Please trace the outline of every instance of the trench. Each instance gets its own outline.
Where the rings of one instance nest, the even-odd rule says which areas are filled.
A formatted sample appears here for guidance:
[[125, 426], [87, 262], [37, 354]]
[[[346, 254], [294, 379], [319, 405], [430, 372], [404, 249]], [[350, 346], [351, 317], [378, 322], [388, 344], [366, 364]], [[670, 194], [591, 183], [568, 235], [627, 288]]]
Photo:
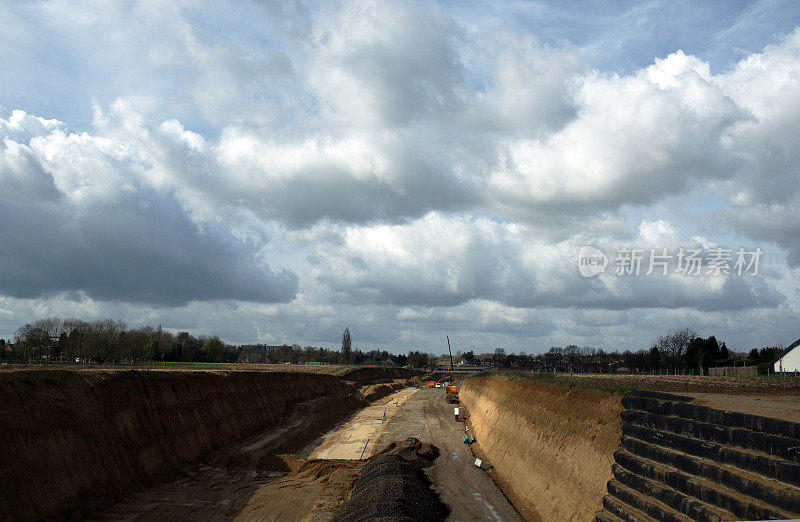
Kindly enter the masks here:
[[[237, 490], [236, 499], [245, 499], [260, 486], [289, 474], [308, 473], [312, 483], [319, 472], [283, 456], [308, 444], [366, 405], [360, 387], [391, 389], [392, 379], [412, 377], [416, 372], [400, 369], [360, 368], [342, 375], [272, 371], [13, 370], [0, 372], [0, 488], [0, 520], [31, 520], [50, 517], [85, 518], [102, 514], [135, 494], [143, 495], [141, 505], [148, 502], [148, 492], [159, 486], [175, 510], [186, 508], [190, 512], [211, 505], [222, 518], [233, 518], [242, 508], [240, 501], [213, 491]], [[189, 502], [181, 492], [202, 483], [210, 495]], [[386, 381], [390, 384], [368, 386], [374, 381]]]
[[[798, 398], [735, 395], [742, 382], [729, 383], [729, 394], [688, 393], [680, 394], [588, 385], [580, 380], [545, 378], [529, 373], [483, 375], [468, 380], [458, 394], [467, 412], [470, 427], [476, 438], [475, 453], [493, 464], [491, 475], [526, 520], [595, 520], [606, 522], [637, 520], [709, 521], [787, 519], [800, 519], [800, 424], [786, 419], [789, 400], [797, 407]], [[717, 410], [714, 405], [735, 406], [745, 411]], [[776, 412], [781, 418], [758, 416], [755, 412]], [[699, 381], [694, 388], [707, 389], [709, 381]], [[721, 389], [723, 381], [710, 382]], [[692, 388], [687, 380], [682, 387]]]
[[[392, 450], [392, 442], [414, 437], [435, 445], [438, 457], [423, 465], [431, 488], [447, 507], [450, 519], [483, 518], [541, 520], [718, 520], [800, 518], [800, 425], [793, 421], [797, 398], [757, 396], [747, 400], [726, 394], [690, 393], [679, 395], [582, 385], [576, 382], [523, 375], [482, 375], [465, 380], [458, 395], [469, 427], [477, 442], [470, 448], [459, 442], [463, 425], [454, 422], [442, 390], [406, 389], [401, 372], [362, 367], [346, 375], [251, 371], [217, 371], [15, 370], [0, 373], [0, 520], [24, 520], [57, 517], [133, 520], [143, 518], [266, 519], [331, 520], [349, 500], [368, 456]], [[471, 465], [472, 453], [494, 465], [488, 472]], [[361, 503], [374, 507], [387, 494]], [[774, 412], [777, 418], [761, 416], [757, 412]], [[396, 457], [383, 456], [381, 461], [391, 464]], [[729, 411], [736, 404], [744, 411]]]

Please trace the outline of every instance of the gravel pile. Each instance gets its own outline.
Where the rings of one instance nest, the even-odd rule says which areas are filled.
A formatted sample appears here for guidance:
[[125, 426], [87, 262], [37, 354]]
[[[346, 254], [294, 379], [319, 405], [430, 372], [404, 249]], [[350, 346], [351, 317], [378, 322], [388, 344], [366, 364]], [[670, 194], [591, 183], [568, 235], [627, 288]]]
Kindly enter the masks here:
[[340, 508], [334, 520], [338, 522], [377, 521], [428, 521], [445, 520], [449, 512], [447, 506], [438, 498], [422, 468], [430, 466], [439, 455], [438, 448], [414, 438], [409, 438], [401, 443], [393, 443], [382, 452], [370, 458], [362, 469], [349, 499]]

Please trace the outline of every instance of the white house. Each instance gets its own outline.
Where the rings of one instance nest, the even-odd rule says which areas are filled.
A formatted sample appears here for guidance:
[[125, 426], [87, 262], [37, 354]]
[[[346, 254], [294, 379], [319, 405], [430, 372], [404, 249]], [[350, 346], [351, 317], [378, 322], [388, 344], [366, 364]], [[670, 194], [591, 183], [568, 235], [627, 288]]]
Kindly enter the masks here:
[[777, 358], [773, 362], [773, 370], [776, 372], [791, 372], [800, 371], [800, 338], [792, 344]]

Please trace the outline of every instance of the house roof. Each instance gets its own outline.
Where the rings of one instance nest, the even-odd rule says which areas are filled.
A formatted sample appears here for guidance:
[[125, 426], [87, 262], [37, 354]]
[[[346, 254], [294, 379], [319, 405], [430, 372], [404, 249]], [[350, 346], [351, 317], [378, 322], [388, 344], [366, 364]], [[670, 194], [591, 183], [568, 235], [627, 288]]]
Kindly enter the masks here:
[[778, 356], [773, 359], [770, 364], [774, 364], [795, 348], [799, 346], [800, 346], [800, 339], [798, 339], [787, 348], [781, 352]]

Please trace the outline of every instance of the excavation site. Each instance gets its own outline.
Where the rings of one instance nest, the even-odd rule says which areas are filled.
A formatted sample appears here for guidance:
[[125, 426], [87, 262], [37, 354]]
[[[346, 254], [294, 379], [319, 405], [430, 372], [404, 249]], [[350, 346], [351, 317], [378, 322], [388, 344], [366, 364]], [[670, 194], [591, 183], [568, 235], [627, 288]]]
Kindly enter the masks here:
[[274, 365], [268, 370], [10, 369], [0, 371], [0, 517], [4, 520], [84, 519], [95, 520], [496, 520], [699, 521], [791, 519], [800, 517], [800, 438], [798, 382], [669, 376], [565, 375], [518, 371], [425, 374], [415, 369], [369, 367], [299, 368]]

